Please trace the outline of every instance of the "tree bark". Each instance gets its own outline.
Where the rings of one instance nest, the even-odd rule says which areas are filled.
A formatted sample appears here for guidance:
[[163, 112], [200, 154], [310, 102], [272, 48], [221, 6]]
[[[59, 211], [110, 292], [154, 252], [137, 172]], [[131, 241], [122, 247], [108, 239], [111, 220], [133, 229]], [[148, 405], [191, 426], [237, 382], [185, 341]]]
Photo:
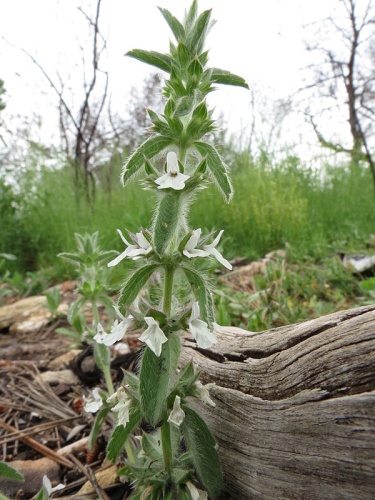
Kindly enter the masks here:
[[375, 494], [375, 305], [336, 313], [302, 323], [256, 333], [232, 327], [221, 327], [217, 333], [218, 341], [210, 350], [201, 350], [188, 336], [184, 339], [183, 362], [192, 359], [199, 366], [203, 383], [216, 382], [210, 393], [217, 406], [213, 409], [199, 403], [193, 403], [206, 421], [218, 440], [225, 480], [225, 499], [365, 499], [374, 500]]

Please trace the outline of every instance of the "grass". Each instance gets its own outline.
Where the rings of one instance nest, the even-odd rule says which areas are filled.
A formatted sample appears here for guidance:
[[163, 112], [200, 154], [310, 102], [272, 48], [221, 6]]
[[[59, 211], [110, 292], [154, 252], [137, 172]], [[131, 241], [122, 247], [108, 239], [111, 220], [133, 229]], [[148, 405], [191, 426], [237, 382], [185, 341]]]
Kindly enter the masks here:
[[[375, 203], [370, 173], [364, 168], [331, 167], [327, 165], [315, 172], [307, 168], [294, 157], [289, 157], [275, 165], [264, 152], [256, 162], [246, 154], [231, 151], [228, 158], [235, 192], [234, 200], [227, 206], [212, 186], [199, 194], [191, 213], [191, 225], [195, 228], [202, 227], [204, 232], [214, 229], [226, 229], [220, 246], [226, 258], [243, 257], [250, 260], [257, 259], [278, 248], [288, 248], [288, 264], [274, 264], [265, 275], [256, 277], [257, 290], [255, 294], [241, 294], [220, 285], [216, 300], [220, 322], [235, 324], [254, 330], [290, 323], [353, 305], [357, 296], [365, 293], [358, 288], [358, 281], [342, 267], [337, 258], [337, 251], [352, 252], [365, 251], [371, 234], [375, 233]], [[54, 171], [40, 166], [43, 162], [34, 156], [34, 162], [19, 181], [20, 190], [16, 195], [10, 188], [0, 184], [2, 195], [0, 203], [0, 252], [15, 254], [18, 260], [5, 263], [8, 279], [15, 287], [24, 273], [32, 283], [36, 272], [42, 270], [43, 279], [60, 280], [72, 277], [72, 268], [56, 256], [59, 252], [75, 250], [74, 233], [92, 233], [99, 230], [101, 248], [123, 250], [123, 245], [116, 232], [117, 228], [137, 231], [141, 226], [147, 227], [151, 219], [153, 200], [149, 192], [142, 191], [137, 182], [132, 182], [125, 190], [114, 180], [110, 190], [98, 189], [94, 203], [90, 205], [83, 200], [77, 205], [70, 171], [65, 167]], [[118, 280], [124, 272], [124, 267], [118, 266], [113, 279]], [[117, 165], [117, 176], [122, 167]]]

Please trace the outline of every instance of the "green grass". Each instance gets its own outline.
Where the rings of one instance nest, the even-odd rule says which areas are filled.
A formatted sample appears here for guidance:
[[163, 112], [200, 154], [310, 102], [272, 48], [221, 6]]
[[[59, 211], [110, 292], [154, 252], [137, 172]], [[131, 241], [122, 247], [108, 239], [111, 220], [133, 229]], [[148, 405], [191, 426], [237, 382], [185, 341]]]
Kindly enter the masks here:
[[[215, 282], [215, 298], [218, 324], [231, 324], [255, 331], [292, 323], [363, 303], [371, 297], [360, 285], [361, 277], [355, 277], [341, 265], [337, 252], [374, 252], [369, 236], [375, 233], [375, 200], [370, 173], [365, 168], [325, 167], [315, 173], [301, 164], [297, 158], [292, 157], [273, 165], [264, 153], [256, 163], [245, 153], [231, 153], [228, 157], [235, 191], [234, 200], [228, 206], [212, 186], [200, 193], [192, 207], [190, 222], [193, 228], [201, 227], [205, 233], [214, 229], [226, 229], [219, 248], [226, 258], [243, 257], [252, 260], [262, 257], [268, 252], [280, 248], [287, 248], [287, 261], [274, 262], [264, 275], [254, 276], [255, 289], [252, 293], [235, 290], [219, 281]], [[0, 295], [38, 293], [43, 285], [74, 276], [73, 268], [62, 259], [56, 257], [57, 253], [75, 250], [74, 233], [92, 233], [99, 230], [101, 247], [105, 250], [114, 249], [123, 251], [123, 244], [117, 234], [116, 228], [138, 231], [141, 226], [148, 227], [152, 216], [153, 198], [135, 180], [125, 189], [112, 178], [111, 189], [97, 189], [95, 203], [89, 205], [82, 198], [77, 206], [70, 170], [64, 168], [54, 171], [40, 166], [36, 158], [20, 181], [20, 191], [16, 194], [0, 183], [0, 252], [14, 254], [17, 261], [0, 261], [0, 282], [7, 282], [0, 290]], [[126, 272], [127, 262], [113, 268], [113, 283], [119, 283]], [[209, 263], [201, 262], [212, 270], [218, 267], [215, 262]], [[122, 167], [117, 165], [117, 176]]]
[[[375, 202], [370, 173], [364, 168], [359, 168], [355, 171], [344, 168], [325, 168], [324, 172], [314, 173], [299, 163], [298, 159], [291, 157], [277, 164], [271, 164], [265, 155], [257, 162], [253, 162], [246, 153], [232, 153], [229, 159], [235, 192], [234, 200], [228, 206], [212, 186], [200, 193], [191, 210], [191, 225], [195, 228], [202, 227], [204, 231], [215, 229], [225, 229], [222, 245], [226, 258], [239, 256], [251, 259], [259, 258], [269, 251], [288, 245], [291, 258], [299, 259], [306, 255], [313, 256], [318, 261], [329, 252], [358, 250], [371, 233], [375, 233]], [[57, 278], [70, 273], [64, 262], [56, 258], [56, 253], [74, 250], [74, 232], [81, 233], [99, 231], [102, 248], [122, 250], [122, 245], [115, 228], [138, 230], [141, 226], [147, 227], [151, 219], [153, 203], [152, 194], [142, 190], [136, 181], [124, 188], [114, 181], [110, 193], [98, 188], [95, 203], [89, 206], [82, 198], [78, 206], [75, 201], [74, 188], [70, 172], [65, 168], [54, 171], [43, 168], [37, 176], [31, 168], [21, 183], [21, 191], [14, 199], [13, 208], [9, 210], [11, 193], [7, 192], [7, 196], [2, 206], [2, 223], [0, 227], [0, 251], [17, 255], [16, 268], [22, 272], [45, 268], [50, 268]]]

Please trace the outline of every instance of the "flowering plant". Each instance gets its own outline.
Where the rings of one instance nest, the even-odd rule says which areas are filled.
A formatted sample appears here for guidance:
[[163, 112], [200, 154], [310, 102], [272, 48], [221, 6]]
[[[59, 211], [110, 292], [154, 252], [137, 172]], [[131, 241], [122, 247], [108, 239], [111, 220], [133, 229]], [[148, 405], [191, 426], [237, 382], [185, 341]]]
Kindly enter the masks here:
[[[222, 487], [222, 474], [215, 440], [203, 419], [189, 405], [189, 397], [197, 397], [210, 406], [216, 406], [209, 394], [209, 387], [201, 384], [198, 373], [192, 362], [179, 369], [181, 338], [184, 332], [190, 332], [200, 349], [207, 349], [215, 342], [213, 301], [208, 277], [196, 268], [199, 259], [213, 256], [229, 270], [231, 265], [216, 248], [223, 233], [203, 235], [201, 229], [189, 229], [188, 210], [197, 192], [212, 181], [228, 203], [233, 193], [226, 165], [217, 150], [207, 139], [207, 134], [215, 130], [212, 111], [207, 108], [206, 97], [218, 84], [232, 85], [249, 88], [243, 79], [224, 70], [207, 67], [208, 53], [204, 48], [206, 36], [212, 24], [210, 9], [198, 15], [197, 4], [194, 0], [181, 24], [167, 9], [159, 9], [171, 29], [175, 39], [168, 54], [137, 49], [129, 51], [127, 55], [165, 71], [168, 75], [163, 88], [165, 107], [162, 115], [148, 109], [152, 133], [127, 160], [122, 172], [122, 181], [125, 186], [132, 178], [141, 177], [143, 187], [153, 192], [156, 198], [155, 209], [151, 227], [125, 237], [121, 230], [117, 230], [126, 248], [107, 265], [116, 266], [124, 259], [135, 260], [135, 266], [126, 278], [119, 296], [117, 313], [119, 320], [108, 335], [99, 324], [95, 339], [98, 344], [110, 345], [121, 339], [127, 328], [133, 323], [144, 330], [139, 339], [145, 344], [137, 373], [126, 373], [124, 383], [108, 399], [97, 390], [87, 405], [89, 410], [116, 411], [117, 423], [108, 445], [108, 459], [116, 460], [125, 444], [128, 462], [120, 473], [131, 478], [136, 484], [135, 498], [191, 499], [216, 498]], [[137, 452], [129, 453], [129, 438], [143, 421], [151, 432], [143, 432]], [[160, 277], [161, 293], [146, 299], [143, 290], [156, 275]], [[181, 288], [190, 290], [183, 296], [177, 292]]]

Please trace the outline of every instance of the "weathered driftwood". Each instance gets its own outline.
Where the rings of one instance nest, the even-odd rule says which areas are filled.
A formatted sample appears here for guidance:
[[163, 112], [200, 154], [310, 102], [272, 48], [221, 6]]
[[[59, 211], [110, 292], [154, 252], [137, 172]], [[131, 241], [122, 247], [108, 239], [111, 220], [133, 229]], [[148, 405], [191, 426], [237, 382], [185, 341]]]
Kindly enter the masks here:
[[222, 328], [218, 332], [218, 343], [209, 350], [198, 350], [195, 343], [186, 337], [183, 355], [184, 362], [192, 358], [201, 370], [203, 382], [216, 382], [210, 392], [217, 405], [213, 410], [201, 404], [196, 406], [218, 439], [225, 478], [225, 498], [244, 499], [351, 499], [375, 499], [375, 305], [336, 313], [314, 320], [258, 333], [252, 333], [234, 327]]

